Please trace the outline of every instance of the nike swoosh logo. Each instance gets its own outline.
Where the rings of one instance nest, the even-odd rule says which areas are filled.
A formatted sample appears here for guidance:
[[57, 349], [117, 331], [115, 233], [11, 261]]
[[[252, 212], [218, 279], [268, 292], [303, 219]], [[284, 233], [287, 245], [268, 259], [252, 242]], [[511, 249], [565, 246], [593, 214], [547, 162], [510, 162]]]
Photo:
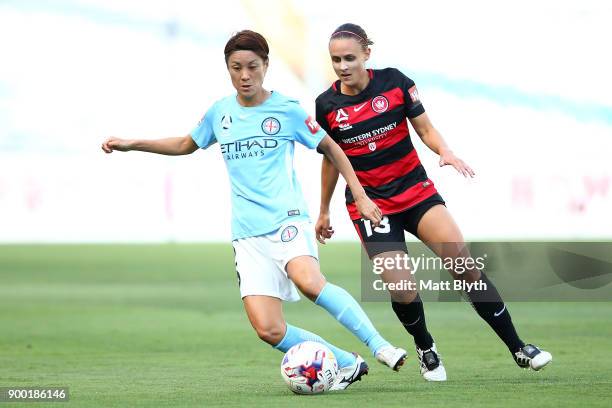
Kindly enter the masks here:
[[495, 311], [494, 316], [497, 317], [502, 314], [505, 311], [506, 307], [504, 303], [504, 307], [498, 312], [496, 312]]
[[354, 107], [354, 112], [359, 112], [366, 104], [367, 106], [367, 102], [366, 102], [361, 105], [357, 107]]
[[420, 321], [421, 316], [420, 316], [412, 323], [408, 324], [404, 324], [405, 327], [413, 326], [414, 325]]

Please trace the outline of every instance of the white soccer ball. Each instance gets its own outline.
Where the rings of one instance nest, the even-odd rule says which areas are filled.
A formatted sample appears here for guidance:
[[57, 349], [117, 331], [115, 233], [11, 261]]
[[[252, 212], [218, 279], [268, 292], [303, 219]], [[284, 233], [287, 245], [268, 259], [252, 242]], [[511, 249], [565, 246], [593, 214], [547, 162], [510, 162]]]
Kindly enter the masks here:
[[338, 372], [338, 364], [336, 358], [329, 348], [320, 343], [312, 341], [305, 341], [291, 347], [284, 356], [281, 363], [281, 374], [286, 384], [294, 393], [301, 394], [318, 394], [329, 390], [336, 380]]

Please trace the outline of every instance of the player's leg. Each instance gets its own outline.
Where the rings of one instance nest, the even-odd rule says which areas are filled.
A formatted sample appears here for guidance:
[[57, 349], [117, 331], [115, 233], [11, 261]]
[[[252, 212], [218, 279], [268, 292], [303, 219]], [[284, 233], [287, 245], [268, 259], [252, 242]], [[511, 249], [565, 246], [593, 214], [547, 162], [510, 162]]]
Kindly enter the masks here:
[[304, 341], [315, 341], [326, 345], [335, 355], [340, 368], [354, 365], [356, 360], [355, 356], [351, 353], [343, 350], [328, 342], [319, 336], [313, 333], [286, 323], [282, 313], [282, 302], [279, 298], [268, 296], [250, 295], [243, 298], [244, 307], [250, 322], [260, 339], [282, 352], [288, 351], [293, 345], [298, 344]]
[[320, 341], [329, 346], [336, 356], [340, 367], [354, 365], [356, 360], [355, 356], [326, 342], [316, 335], [305, 330], [286, 324], [282, 314], [282, 301], [296, 301], [300, 299], [295, 287], [287, 278], [286, 273], [278, 267], [277, 262], [270, 257], [274, 247], [271, 237], [267, 235], [240, 239], [233, 242], [235, 257], [236, 269], [241, 297], [249, 320], [260, 338], [280, 350], [285, 352], [293, 345], [306, 340]]
[[[340, 369], [339, 375], [331, 390], [342, 390], [368, 373], [368, 366], [361, 357], [345, 351], [327, 342], [315, 334], [294, 326], [286, 324], [282, 315], [281, 301], [299, 301], [299, 295], [295, 286], [287, 276], [284, 266], [283, 257], [286, 249], [295, 247], [290, 244], [300, 232], [295, 225], [289, 225], [274, 232], [261, 236], [240, 239], [233, 242], [240, 292], [249, 319], [260, 338], [284, 353], [294, 345], [307, 340], [320, 342], [328, 346], [336, 356]], [[298, 250], [304, 251], [303, 247]]]
[[[402, 259], [408, 252], [405, 241], [403, 221], [404, 215], [400, 213], [384, 216], [381, 226], [372, 229], [366, 220], [355, 220], [354, 225], [359, 235], [363, 245], [373, 263], [382, 266], [383, 270], [381, 277], [385, 283], [395, 283], [408, 281], [415, 284], [415, 280], [410, 267], [402, 262], [397, 262], [398, 256]], [[389, 290], [392, 308], [404, 328], [413, 338], [416, 347], [421, 373], [427, 381], [446, 381], [446, 372], [435, 348], [434, 340], [427, 328], [423, 305], [415, 285], [415, 290]]]
[[[508, 310], [494, 284], [489, 280], [487, 276], [476, 268], [459, 273], [451, 271], [454, 279], [460, 279], [472, 283], [476, 282], [484, 283], [465, 293], [475, 310], [483, 320], [485, 320], [506, 345], [519, 366], [532, 368], [538, 370], [550, 362], [552, 358], [549, 352], [541, 351], [533, 345], [527, 345], [519, 338]], [[420, 219], [416, 230], [417, 236], [441, 258], [470, 257], [470, 253], [464, 243], [463, 235], [445, 205], [438, 204], [428, 209]], [[477, 291], [478, 287], [485, 288]]]
[[[478, 282], [480, 280], [487, 284], [487, 290], [472, 290], [466, 293], [475, 310], [493, 329], [504, 342], [511, 352], [517, 352], [524, 344], [517, 334], [508, 311], [495, 287], [485, 275], [480, 272], [476, 267], [460, 274], [450, 271], [454, 279], [460, 279], [470, 283]], [[444, 205], [436, 205], [428, 210], [421, 218], [417, 228], [418, 237], [440, 257], [444, 259], [471, 256], [463, 244], [464, 240], [462, 233], [447, 209]]]
[[366, 345], [377, 359], [395, 370], [399, 369], [403, 363], [406, 355], [405, 351], [394, 347], [380, 335], [358, 302], [344, 289], [326, 281], [321, 273], [318, 261], [312, 256], [302, 255], [290, 259], [286, 266], [287, 275], [303, 294], [327, 311]]
[[[354, 225], [360, 237], [363, 246], [371, 260], [383, 266], [381, 277], [385, 283], [395, 283], [403, 280], [415, 283], [414, 277], [409, 268], [385, 268], [384, 265], [395, 264], [395, 262], [384, 262], [385, 258], [398, 259], [395, 257], [407, 255], [408, 251], [405, 243], [404, 230], [399, 216], [395, 215], [384, 216], [381, 226], [376, 228], [371, 228], [366, 220], [355, 220]], [[389, 291], [394, 312], [404, 327], [413, 337], [418, 347], [430, 348], [433, 340], [427, 329], [424, 312], [417, 290], [395, 290]]]

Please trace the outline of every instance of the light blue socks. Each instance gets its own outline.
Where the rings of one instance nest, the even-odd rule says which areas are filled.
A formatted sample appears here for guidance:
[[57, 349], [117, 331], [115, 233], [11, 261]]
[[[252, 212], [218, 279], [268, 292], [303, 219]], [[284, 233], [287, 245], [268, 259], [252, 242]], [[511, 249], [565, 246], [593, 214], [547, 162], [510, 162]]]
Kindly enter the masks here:
[[355, 363], [356, 359], [354, 355], [335, 346], [327, 342], [319, 336], [306, 330], [287, 324], [285, 336], [283, 338], [274, 348], [286, 353], [293, 345], [298, 344], [304, 341], [313, 341], [321, 343], [327, 346], [334, 354], [338, 362], [339, 367], [342, 368], [349, 366]]
[[374, 355], [381, 347], [391, 345], [377, 331], [361, 307], [353, 297], [344, 289], [330, 283], [327, 283], [324, 287], [315, 301], [316, 304], [324, 308], [344, 326], [363, 342], [367, 345]]

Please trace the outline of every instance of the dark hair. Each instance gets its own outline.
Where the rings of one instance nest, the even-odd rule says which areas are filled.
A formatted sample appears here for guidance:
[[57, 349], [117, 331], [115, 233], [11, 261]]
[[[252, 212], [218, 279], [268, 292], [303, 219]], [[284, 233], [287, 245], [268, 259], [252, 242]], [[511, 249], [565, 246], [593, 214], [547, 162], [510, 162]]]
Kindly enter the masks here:
[[345, 23], [338, 27], [332, 34], [330, 38], [330, 41], [337, 38], [353, 38], [359, 42], [362, 46], [364, 50], [368, 48], [369, 45], [374, 45], [373, 41], [369, 39], [364, 29], [358, 25], [350, 23]]
[[243, 30], [233, 34], [226, 44], [224, 50], [226, 65], [231, 54], [236, 51], [243, 50], [248, 50], [253, 52], [263, 59], [266, 63], [268, 60], [269, 48], [266, 39], [259, 33], [249, 30]]

